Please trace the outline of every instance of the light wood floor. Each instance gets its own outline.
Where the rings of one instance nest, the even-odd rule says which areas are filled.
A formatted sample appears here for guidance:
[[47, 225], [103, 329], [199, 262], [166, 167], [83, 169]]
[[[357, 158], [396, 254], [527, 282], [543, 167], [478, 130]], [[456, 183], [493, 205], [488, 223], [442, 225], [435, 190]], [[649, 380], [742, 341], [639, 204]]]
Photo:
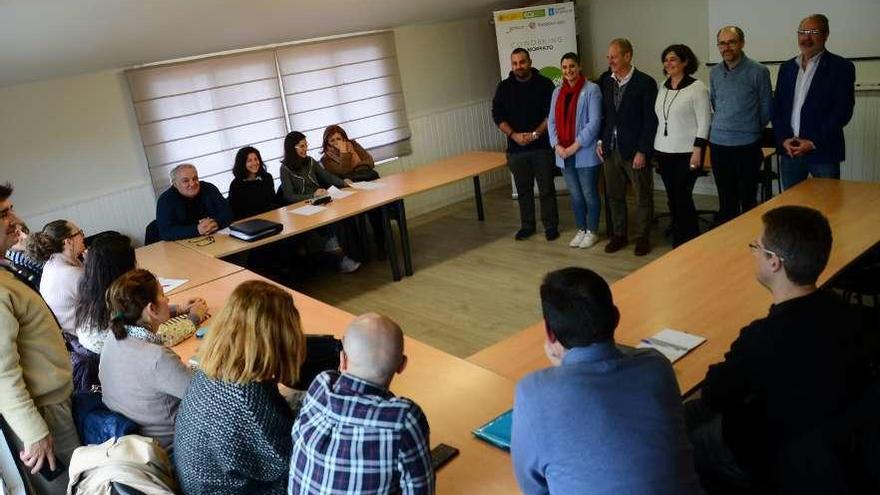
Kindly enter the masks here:
[[[532, 324], [541, 318], [538, 290], [543, 274], [567, 266], [583, 266], [593, 269], [611, 283], [669, 251], [672, 245], [662, 232], [669, 220], [660, 220], [653, 230], [654, 249], [649, 255], [638, 258], [633, 255], [632, 245], [613, 255], [604, 254], [604, 212], [600, 231], [603, 237], [599, 244], [588, 250], [572, 249], [567, 244], [575, 232], [568, 195], [558, 197], [562, 236], [554, 242], [547, 242], [541, 233], [525, 241], [514, 241], [513, 235], [519, 226], [518, 208], [508, 188], [503, 187], [484, 193], [485, 222], [477, 222], [472, 198], [409, 220], [415, 275], [392, 283], [387, 262], [376, 261], [366, 264], [355, 274], [329, 274], [296, 283], [292, 287], [318, 299], [356, 314], [373, 311], [385, 314], [397, 321], [408, 335], [459, 357], [466, 357]], [[716, 197], [696, 196], [698, 208], [717, 209]], [[657, 211], [665, 211], [665, 192], [659, 191], [654, 194]]]

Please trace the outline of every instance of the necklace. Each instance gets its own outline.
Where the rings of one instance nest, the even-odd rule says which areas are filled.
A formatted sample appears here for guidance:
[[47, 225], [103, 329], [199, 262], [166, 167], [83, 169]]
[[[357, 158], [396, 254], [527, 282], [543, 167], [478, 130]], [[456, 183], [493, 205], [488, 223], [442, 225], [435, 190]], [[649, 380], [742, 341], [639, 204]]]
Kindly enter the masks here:
[[664, 93], [664, 99], [662, 104], [662, 108], [664, 120], [664, 137], [668, 137], [668, 119], [671, 108], [680, 91], [679, 89], [675, 89], [676, 93], [670, 101], [668, 108], [666, 102], [668, 94], [670, 90], [669, 88], [663, 88], [667, 90]]

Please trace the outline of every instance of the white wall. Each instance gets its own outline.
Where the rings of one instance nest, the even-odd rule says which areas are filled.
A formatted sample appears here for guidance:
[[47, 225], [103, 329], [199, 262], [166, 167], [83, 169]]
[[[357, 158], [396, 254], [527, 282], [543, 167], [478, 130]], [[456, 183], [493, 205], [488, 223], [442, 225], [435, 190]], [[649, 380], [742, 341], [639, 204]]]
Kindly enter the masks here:
[[[116, 229], [141, 240], [144, 226], [154, 217], [155, 198], [150, 187], [145, 158], [127, 86], [120, 69], [2, 88], [0, 90], [0, 180], [14, 182], [16, 210], [36, 230], [50, 220], [68, 217], [89, 232]], [[395, 28], [399, 61], [406, 103], [413, 133], [413, 154], [383, 167], [382, 173], [397, 172], [467, 149], [500, 149], [504, 142], [491, 123], [486, 106], [497, 83], [497, 61], [493, 27], [483, 18]], [[407, 201], [410, 213], [419, 213], [467, 196], [470, 183], [447, 187]], [[504, 177], [497, 174], [488, 180], [488, 186]]]
[[[119, 71], [102, 71], [94, 73], [22, 85], [0, 88], [0, 174], [0, 180], [10, 180], [17, 189], [13, 198], [17, 209], [25, 219], [35, 224], [31, 228], [40, 228], [44, 214], [118, 191], [135, 189], [148, 183], [145, 160], [126, 84]], [[89, 231], [113, 226], [97, 219], [74, 219]]]

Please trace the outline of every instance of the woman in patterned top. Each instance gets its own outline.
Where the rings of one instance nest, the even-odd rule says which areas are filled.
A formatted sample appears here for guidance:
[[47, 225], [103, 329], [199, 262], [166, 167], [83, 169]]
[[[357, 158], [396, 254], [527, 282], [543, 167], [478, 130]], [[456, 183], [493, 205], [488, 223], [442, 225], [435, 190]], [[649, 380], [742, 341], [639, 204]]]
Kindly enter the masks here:
[[17, 227], [18, 240], [13, 246], [6, 251], [5, 256], [12, 266], [33, 286], [38, 291], [44, 263], [35, 260], [29, 257], [25, 251], [25, 247], [30, 231], [26, 224], [20, 223]]
[[186, 495], [286, 494], [291, 449], [290, 432], [296, 415], [279, 392], [278, 383], [291, 387], [296, 383], [305, 354], [305, 343], [299, 315], [291, 294], [276, 286], [265, 282], [253, 280], [242, 283], [234, 290], [226, 305], [214, 322], [201, 351], [201, 364], [181, 404], [175, 432], [175, 465], [182, 490]]

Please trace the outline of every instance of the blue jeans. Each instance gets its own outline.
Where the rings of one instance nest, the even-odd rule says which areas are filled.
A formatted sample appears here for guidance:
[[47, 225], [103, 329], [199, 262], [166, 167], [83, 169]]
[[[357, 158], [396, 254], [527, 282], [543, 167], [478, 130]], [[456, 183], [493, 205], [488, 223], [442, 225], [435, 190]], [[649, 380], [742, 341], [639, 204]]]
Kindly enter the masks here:
[[840, 163], [807, 164], [802, 157], [792, 158], [784, 154], [781, 158], [781, 165], [780, 176], [783, 189], [786, 190], [805, 180], [809, 176], [820, 178], [827, 178], [840, 179]]
[[580, 168], [575, 168], [575, 157], [569, 157], [565, 162], [565, 166], [563, 172], [567, 187], [570, 193], [572, 208], [574, 213], [576, 225], [579, 230], [589, 230], [593, 232], [598, 232], [601, 204], [598, 192], [598, 181], [600, 166]]

